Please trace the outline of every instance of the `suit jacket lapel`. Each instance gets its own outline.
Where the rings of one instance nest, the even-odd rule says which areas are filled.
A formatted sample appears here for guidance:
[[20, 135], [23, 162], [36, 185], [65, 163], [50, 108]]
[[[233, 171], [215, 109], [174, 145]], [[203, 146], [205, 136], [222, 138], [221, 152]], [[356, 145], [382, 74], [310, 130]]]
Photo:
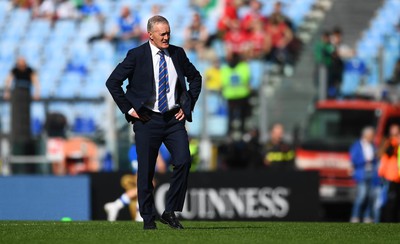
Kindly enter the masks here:
[[146, 65], [146, 67], [149, 67], [150, 71], [149, 73], [151, 77], [151, 85], [153, 90], [155, 89], [154, 84], [155, 83], [154, 78], [153, 60], [153, 59], [149, 42], [147, 42], [146, 46], [145, 44], [144, 57], [144, 61]]
[[178, 61], [177, 52], [176, 54], [175, 49], [171, 48], [168, 48], [168, 51], [170, 55], [176, 71], [178, 76], [178, 79], [181, 84], [181, 88], [186, 87], [185, 83], [185, 79]]

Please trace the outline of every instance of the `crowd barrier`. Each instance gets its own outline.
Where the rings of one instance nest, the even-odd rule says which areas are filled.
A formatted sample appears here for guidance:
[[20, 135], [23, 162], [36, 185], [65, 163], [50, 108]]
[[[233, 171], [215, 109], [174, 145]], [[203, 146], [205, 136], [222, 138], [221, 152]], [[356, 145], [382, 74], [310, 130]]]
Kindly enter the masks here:
[[63, 218], [70, 218], [73, 220], [90, 220], [90, 180], [88, 176], [61, 177], [49, 176], [13, 176], [9, 177], [0, 177], [0, 220], [60, 220]]
[[[190, 175], [186, 200], [183, 212], [179, 214], [182, 219], [193, 220], [243, 220], [318, 221], [320, 207], [318, 191], [319, 185], [318, 172], [304, 172], [292, 171], [288, 172], [259, 170], [254, 171], [195, 172]], [[40, 176], [22, 176], [0, 177], [0, 220], [60, 220], [65, 217], [75, 220], [106, 220], [106, 214], [104, 210], [104, 204], [117, 199], [128, 187], [132, 187], [132, 180], [127, 183], [127, 176], [131, 176], [130, 172], [117, 172], [113, 173], [99, 173], [70, 177]], [[169, 186], [170, 173], [163, 175], [156, 175], [154, 195], [157, 213], [161, 214], [164, 210], [166, 196]], [[118, 220], [129, 220], [133, 217], [129, 210], [135, 208], [125, 208], [119, 213]]]
[[[289, 172], [273, 171], [262, 171], [234, 171], [212, 172], [195, 172], [190, 175], [187, 195], [184, 210], [180, 215], [181, 219], [194, 220], [271, 220], [294, 221], [315, 221], [319, 219], [319, 213], [320, 209], [318, 187], [319, 189], [319, 178], [317, 172], [303, 172], [293, 171]], [[92, 181], [92, 220], [105, 220], [106, 216], [103, 207], [105, 203], [117, 199], [125, 190], [121, 183], [122, 177], [129, 173], [102, 173], [91, 175]], [[154, 194], [157, 212], [161, 214], [164, 210], [166, 194], [168, 190], [170, 174], [156, 176], [156, 186]], [[131, 216], [127, 207], [119, 215], [118, 220], [128, 220]]]

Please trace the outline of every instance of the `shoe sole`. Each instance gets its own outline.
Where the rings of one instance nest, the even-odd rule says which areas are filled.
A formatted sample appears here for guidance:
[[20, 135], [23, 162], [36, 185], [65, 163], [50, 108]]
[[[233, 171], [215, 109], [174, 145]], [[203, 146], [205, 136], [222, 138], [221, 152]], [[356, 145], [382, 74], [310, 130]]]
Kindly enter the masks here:
[[161, 218], [160, 217], [160, 222], [163, 224], [165, 224], [169, 226], [170, 228], [175, 229], [182, 229], [184, 228], [179, 228], [172, 226], [166, 221]]

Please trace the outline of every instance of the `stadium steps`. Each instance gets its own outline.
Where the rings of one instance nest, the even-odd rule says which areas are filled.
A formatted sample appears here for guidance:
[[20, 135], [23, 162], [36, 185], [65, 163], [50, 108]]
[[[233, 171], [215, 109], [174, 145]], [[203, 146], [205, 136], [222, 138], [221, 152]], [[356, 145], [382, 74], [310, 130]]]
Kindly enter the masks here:
[[333, 27], [338, 26], [342, 29], [343, 33], [343, 41], [344, 43], [353, 47], [357, 41], [360, 37], [363, 31], [367, 29], [370, 21], [378, 8], [382, 6], [384, 0], [353, 0], [349, 1], [337, 0], [333, 0], [333, 4], [331, 9], [329, 13], [326, 17], [322, 24], [322, 29], [326, 29], [331, 30]]
[[281, 82], [277, 85], [275, 84], [273, 89], [268, 90], [267, 112], [268, 124], [279, 122], [283, 123], [289, 134], [298, 125], [303, 124], [312, 108], [312, 103], [316, 98], [317, 90], [314, 84], [314, 68], [313, 49], [314, 43], [318, 40], [321, 30], [330, 29], [337, 25], [341, 27], [344, 33], [344, 43], [354, 46], [362, 31], [367, 28], [369, 22], [378, 7], [382, 4], [383, 0], [356, 0], [350, 1], [336, 0], [332, 0], [331, 5], [329, 10], [321, 21], [318, 29], [309, 42], [304, 47], [292, 78], [282, 78]]

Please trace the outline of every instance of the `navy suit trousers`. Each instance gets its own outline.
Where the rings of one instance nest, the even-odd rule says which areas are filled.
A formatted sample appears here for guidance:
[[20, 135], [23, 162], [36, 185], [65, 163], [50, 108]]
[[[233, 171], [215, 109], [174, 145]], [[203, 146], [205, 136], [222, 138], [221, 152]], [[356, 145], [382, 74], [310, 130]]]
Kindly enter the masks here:
[[151, 118], [148, 122], [138, 121], [134, 122], [134, 128], [137, 154], [138, 158], [138, 192], [139, 210], [141, 215], [145, 222], [151, 222], [155, 220], [156, 213], [155, 208], [153, 192], [154, 191], [153, 180], [156, 162], [161, 143], [164, 143], [171, 154], [172, 158], [173, 171], [169, 189], [166, 201], [165, 211], [182, 211], [187, 188], [187, 183], [191, 162], [188, 137], [185, 125], [185, 120], [181, 121], [176, 120], [174, 112], [164, 115], [148, 111]]

